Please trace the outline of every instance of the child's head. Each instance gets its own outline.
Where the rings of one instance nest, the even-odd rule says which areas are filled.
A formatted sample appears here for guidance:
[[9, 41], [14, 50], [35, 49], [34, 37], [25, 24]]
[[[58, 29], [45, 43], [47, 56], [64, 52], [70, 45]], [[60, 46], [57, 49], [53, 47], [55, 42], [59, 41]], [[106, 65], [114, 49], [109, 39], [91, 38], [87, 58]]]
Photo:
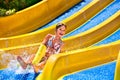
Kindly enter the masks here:
[[65, 33], [65, 31], [67, 27], [64, 23], [58, 23], [56, 26], [56, 32], [57, 36], [62, 37]]

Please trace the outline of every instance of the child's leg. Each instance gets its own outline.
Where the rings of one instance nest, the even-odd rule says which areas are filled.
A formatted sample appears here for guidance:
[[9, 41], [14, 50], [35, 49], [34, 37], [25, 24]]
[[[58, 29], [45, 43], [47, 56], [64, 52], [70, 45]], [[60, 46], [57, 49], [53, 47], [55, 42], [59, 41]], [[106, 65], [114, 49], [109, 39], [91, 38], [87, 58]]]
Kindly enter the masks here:
[[46, 61], [44, 61], [42, 62], [37, 65], [40, 70], [42, 70], [44, 67], [46, 63]]
[[20, 64], [23, 69], [26, 69], [27, 65], [27, 63], [21, 58], [23, 57], [17, 56], [17, 60]]
[[37, 74], [39, 71], [40, 69], [41, 71], [44, 67], [46, 63], [47, 60], [44, 56], [44, 59], [37, 65], [33, 65], [34, 70]]
[[32, 61], [34, 58], [35, 54], [32, 54], [27, 61], [25, 61], [21, 58], [23, 57], [17, 56], [17, 61], [19, 62], [23, 69], [26, 69], [27, 65], [32, 63]]
[[31, 64], [35, 56], [35, 54], [32, 54], [28, 59], [26, 62], [26, 63]]

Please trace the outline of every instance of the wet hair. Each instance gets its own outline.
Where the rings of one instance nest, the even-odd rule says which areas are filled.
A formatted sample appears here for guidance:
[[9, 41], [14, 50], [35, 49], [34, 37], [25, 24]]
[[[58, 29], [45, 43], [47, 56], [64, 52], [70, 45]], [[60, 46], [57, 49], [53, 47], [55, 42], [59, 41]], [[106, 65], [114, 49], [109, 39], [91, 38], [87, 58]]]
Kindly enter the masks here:
[[56, 26], [56, 32], [57, 30], [57, 29], [61, 27], [61, 26], [65, 26], [66, 29], [68, 27], [63, 23], [58, 23]]

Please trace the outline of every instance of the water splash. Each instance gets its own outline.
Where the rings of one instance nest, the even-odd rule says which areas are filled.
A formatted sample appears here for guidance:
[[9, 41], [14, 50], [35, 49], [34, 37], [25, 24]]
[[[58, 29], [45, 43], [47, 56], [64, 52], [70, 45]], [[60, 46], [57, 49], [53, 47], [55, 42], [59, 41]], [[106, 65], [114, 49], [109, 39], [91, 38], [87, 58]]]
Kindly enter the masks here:
[[0, 64], [4, 66], [8, 66], [7, 65], [10, 61], [11, 60], [15, 59], [15, 55], [9, 53], [3, 52], [5, 51], [0, 50], [0, 57], [1, 61], [0, 59]]

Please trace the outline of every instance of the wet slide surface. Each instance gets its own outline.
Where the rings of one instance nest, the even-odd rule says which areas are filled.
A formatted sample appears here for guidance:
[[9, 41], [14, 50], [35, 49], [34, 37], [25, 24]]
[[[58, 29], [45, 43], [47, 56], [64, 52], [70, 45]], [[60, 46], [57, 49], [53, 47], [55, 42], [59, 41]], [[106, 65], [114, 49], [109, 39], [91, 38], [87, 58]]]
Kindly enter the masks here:
[[[7, 69], [6, 70], [2, 70], [0, 74], [0, 79], [4, 80], [6, 78], [7, 75], [9, 77], [9, 79], [12, 79], [12, 80], [30, 80], [33, 79], [34, 80], [35, 77], [37, 74], [34, 73], [32, 72], [33, 73], [17, 74], [16, 76], [14, 69], [12, 72], [11, 70]], [[73, 80], [78, 80], [74, 78]], [[67, 79], [67, 80], [72, 80], [72, 79]], [[1, 74], [5, 76], [1, 76]], [[98, 79], [94, 79], [94, 80], [98, 80]], [[11, 74], [14, 74], [11, 76]], [[86, 80], [89, 80], [89, 79], [86, 79]], [[83, 80], [83, 78], [81, 80]], [[15, 77], [13, 78], [13, 77]], [[77, 76], [76, 76], [77, 77]], [[90, 76], [89, 77], [90, 77]], [[93, 79], [92, 79], [93, 80]], [[103, 80], [103, 79], [102, 80]]]
[[[15, 71], [13, 70], [12, 72], [11, 70], [7, 69], [1, 71], [1, 73], [0, 73], [0, 79], [4, 80], [6, 78], [6, 75], [9, 79], [12, 79], [12, 80], [31, 80], [32, 79], [34, 80], [35, 77], [37, 74], [33, 73], [32, 71], [31, 73], [25, 73], [25, 74], [15, 74]], [[73, 80], [75, 80], [75, 78]], [[67, 80], [69, 80], [68, 78]], [[87, 78], [86, 80], [88, 80]], [[96, 80], [98, 80], [97, 78]], [[4, 76], [1, 76], [4, 75]], [[2, 75], [1, 74], [2, 74]], [[12, 75], [11, 75], [12, 74]], [[77, 77], [77, 76], [76, 76]], [[90, 77], [90, 76], [89, 76]], [[72, 80], [72, 79], [71, 79]], [[76, 80], [77, 80], [77, 79]], [[83, 80], [83, 79], [82, 79]], [[93, 80], [93, 79], [92, 79]], [[103, 80], [103, 79], [102, 80]]]
[[92, 46], [97, 46], [107, 44], [115, 41], [120, 40], [120, 29], [118, 30], [114, 33], [106, 38], [95, 44]]
[[[35, 79], [39, 73], [37, 74], [33, 72], [31, 73], [26, 73], [22, 74], [24, 73], [20, 74], [15, 74], [15, 71], [13, 70], [7, 69], [5, 70], [1, 70], [0, 73], [0, 80], [35, 80]], [[3, 77], [3, 75], [4, 75], [4, 76]]]
[[[110, 62], [112, 63], [108, 63], [103, 65], [97, 66], [93, 68], [87, 69], [80, 72], [77, 72], [64, 77], [63, 80], [114, 80], [114, 74], [115, 70], [116, 62]], [[106, 38], [97, 43], [91, 46], [97, 46], [107, 44], [115, 41], [120, 40], [120, 29], [118, 29], [118, 30]], [[112, 12], [108, 13], [111, 15], [113, 11], [114, 13], [115, 9], [118, 10], [120, 10], [120, 6], [118, 5], [120, 5], [120, 1], [119, 0], [115, 0], [109, 7], [111, 8], [107, 10], [107, 11], [111, 9], [112, 9]], [[73, 34], [77, 34], [75, 32], [73, 33], [70, 34], [72, 35]]]
[[92, 1], [93, 0], [85, 0], [77, 4], [73, 7], [66, 11], [65, 13], [61, 14], [61, 15], [50, 22], [42, 27], [41, 27], [38, 29], [36, 30], [40, 30], [48, 27], [61, 21], [64, 20], [64, 19], [69, 17], [80, 10], [82, 8]]
[[114, 76], [115, 68], [116, 63], [114, 62], [110, 62], [112, 63], [102, 65], [97, 67], [92, 68], [79, 72], [75, 73], [72, 75], [64, 77], [63, 80], [114, 80]]
[[[96, 68], [87, 69], [83, 71], [75, 73], [72, 74], [64, 77], [63, 80], [114, 80], [114, 74], [115, 70], [116, 62], [113, 62], [103, 65], [95, 67]], [[117, 30], [117, 31], [108, 37], [93, 45], [93, 46], [97, 46], [110, 43], [115, 41], [120, 40], [120, 30]]]
[[67, 37], [79, 34], [86, 31], [86, 30], [90, 30], [89, 29], [94, 27], [107, 19], [114, 14], [119, 10], [120, 10], [120, 6], [118, 5], [120, 5], [120, 1], [118, 0], [115, 1], [108, 6], [98, 14], [92, 18], [87, 22], [83, 25], [78, 28], [74, 31], [64, 36], [65, 37]]
[[[2, 70], [0, 70], [0, 80], [8, 80], [6, 79], [11, 80], [35, 80], [35, 79], [38, 74], [34, 73], [34, 71], [31, 71], [32, 69], [28, 71], [23, 71], [25, 70], [21, 71], [23, 70], [19, 67], [19, 70], [18, 67], [19, 66], [13, 65], [12, 66], [11, 68], [9, 68]], [[83, 7], [92, 1], [90, 0], [86, 0], [83, 2], [79, 3], [75, 6], [63, 14], [57, 18], [55, 19], [51, 22], [39, 29], [42, 29], [54, 24], [61, 21], [62, 20], [68, 17], [78, 11]], [[15, 64], [17, 63], [15, 62], [11, 62], [11, 64]], [[15, 69], [12, 69], [12, 68], [13, 66]], [[18, 70], [16, 70], [17, 68]], [[26, 73], [27, 72], [29, 73]]]

